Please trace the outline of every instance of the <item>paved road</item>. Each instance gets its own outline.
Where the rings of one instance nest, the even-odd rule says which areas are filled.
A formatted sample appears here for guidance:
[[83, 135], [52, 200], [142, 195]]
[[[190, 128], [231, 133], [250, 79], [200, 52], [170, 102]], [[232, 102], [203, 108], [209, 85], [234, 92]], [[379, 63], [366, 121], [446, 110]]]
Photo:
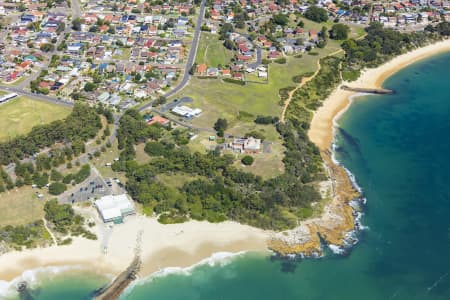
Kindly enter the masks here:
[[[79, 0], [71, 0], [72, 19], [73, 21], [73, 19], [81, 17], [81, 11], [80, 4]], [[70, 23], [69, 27], [71, 25]]]
[[262, 50], [260, 46], [256, 47], [256, 62], [254, 63], [248, 64], [248, 67], [255, 69], [259, 66], [261, 65], [262, 61]]
[[[185, 67], [184, 73], [182, 79], [176, 87], [164, 95], [167, 98], [179, 92], [188, 82], [191, 76], [189, 72], [191, 68], [194, 63], [197, 51], [200, 38], [201, 30], [201, 26], [203, 22], [206, 4], [206, 0], [202, 0], [200, 6], [200, 10], [198, 18], [196, 23], [194, 35], [191, 47]], [[139, 110], [140, 111], [146, 110], [152, 106], [153, 101], [152, 101], [142, 106]]]
[[10, 86], [2, 84], [0, 84], [0, 89], [9, 92], [17, 93], [17, 94], [33, 98], [39, 100], [49, 102], [55, 104], [71, 107], [74, 105], [73, 102], [62, 100], [52, 97], [41, 94], [37, 94], [26, 91], [19, 87], [14, 86]]

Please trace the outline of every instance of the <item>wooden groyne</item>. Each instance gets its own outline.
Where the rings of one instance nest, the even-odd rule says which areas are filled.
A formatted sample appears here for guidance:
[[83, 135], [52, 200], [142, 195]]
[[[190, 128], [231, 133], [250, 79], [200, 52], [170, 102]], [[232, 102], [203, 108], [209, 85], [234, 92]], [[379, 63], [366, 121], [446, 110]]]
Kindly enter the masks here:
[[140, 271], [141, 261], [139, 257], [136, 257], [132, 262], [128, 268], [114, 279], [112, 283], [98, 290], [94, 293], [93, 300], [111, 300], [118, 299], [123, 292], [137, 277], [137, 273]]
[[356, 92], [360, 93], [379, 94], [394, 94], [395, 92], [393, 90], [380, 88], [364, 88], [350, 87], [348, 86], [345, 85], [341, 86], [342, 91], [343, 90]]
[[127, 269], [120, 274], [108, 285], [94, 292], [92, 298], [95, 300], [115, 300], [119, 298], [124, 291], [133, 281], [137, 279], [137, 275], [140, 270], [142, 262], [141, 259], [141, 241], [143, 232], [140, 231], [137, 237], [135, 251], [135, 257]]

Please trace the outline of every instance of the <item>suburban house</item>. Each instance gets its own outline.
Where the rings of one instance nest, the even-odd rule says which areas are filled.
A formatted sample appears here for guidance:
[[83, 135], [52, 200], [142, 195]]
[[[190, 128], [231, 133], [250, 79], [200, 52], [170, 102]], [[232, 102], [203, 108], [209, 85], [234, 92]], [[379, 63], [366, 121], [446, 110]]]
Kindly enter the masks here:
[[231, 148], [234, 152], [245, 153], [260, 153], [261, 149], [261, 141], [262, 140], [251, 137], [247, 137], [249, 138], [239, 138], [235, 139], [229, 144], [229, 148]]
[[156, 115], [157, 116], [154, 116], [149, 120], [147, 124], [150, 125], [156, 124], [157, 123], [163, 126], [167, 126], [170, 122], [169, 120], [160, 116]]

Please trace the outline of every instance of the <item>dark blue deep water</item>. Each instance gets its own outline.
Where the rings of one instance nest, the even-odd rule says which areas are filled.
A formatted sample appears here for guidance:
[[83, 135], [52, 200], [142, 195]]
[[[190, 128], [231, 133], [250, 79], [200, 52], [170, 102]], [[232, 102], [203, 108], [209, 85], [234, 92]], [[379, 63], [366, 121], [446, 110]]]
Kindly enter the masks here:
[[[347, 257], [338, 257], [330, 254], [321, 259], [298, 262], [286, 262], [274, 261], [263, 255], [250, 254], [238, 257], [227, 263], [201, 266], [182, 274], [174, 274], [142, 281], [126, 293], [121, 299], [193, 300], [280, 299], [356, 299], [398, 299], [407, 300], [450, 299], [450, 74], [450, 53], [419, 62], [399, 72], [385, 82], [385, 87], [395, 89], [396, 95], [359, 97], [339, 121], [340, 129], [337, 138], [338, 147], [336, 156], [356, 177], [368, 200], [363, 223], [370, 228], [360, 234], [360, 242]], [[70, 281], [55, 280], [43, 283], [40, 299], [81, 299], [88, 296], [93, 289], [92, 284], [78, 284], [80, 293], [69, 295]]]

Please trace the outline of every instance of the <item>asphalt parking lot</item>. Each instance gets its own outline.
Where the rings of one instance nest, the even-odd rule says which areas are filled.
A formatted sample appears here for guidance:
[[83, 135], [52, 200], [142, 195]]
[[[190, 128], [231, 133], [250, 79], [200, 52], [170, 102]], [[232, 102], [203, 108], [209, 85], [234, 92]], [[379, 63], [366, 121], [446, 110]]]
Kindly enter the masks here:
[[88, 180], [78, 185], [69, 191], [64, 194], [60, 199], [61, 202], [66, 203], [75, 203], [98, 199], [103, 196], [115, 194], [114, 195], [125, 193], [125, 190], [122, 184], [115, 179], [110, 178], [104, 179], [99, 176], [91, 176]]
[[71, 192], [67, 197], [67, 199], [63, 202], [68, 202], [72, 203], [81, 202], [101, 197], [107, 195], [111, 194], [111, 190], [99, 176], [94, 178], [86, 181], [79, 185], [74, 189]]
[[176, 99], [173, 101], [162, 106], [160, 109], [161, 112], [164, 113], [171, 110], [177, 106], [182, 105], [186, 103], [190, 103], [193, 102], [193, 99], [189, 97], [183, 97], [180, 99]]

